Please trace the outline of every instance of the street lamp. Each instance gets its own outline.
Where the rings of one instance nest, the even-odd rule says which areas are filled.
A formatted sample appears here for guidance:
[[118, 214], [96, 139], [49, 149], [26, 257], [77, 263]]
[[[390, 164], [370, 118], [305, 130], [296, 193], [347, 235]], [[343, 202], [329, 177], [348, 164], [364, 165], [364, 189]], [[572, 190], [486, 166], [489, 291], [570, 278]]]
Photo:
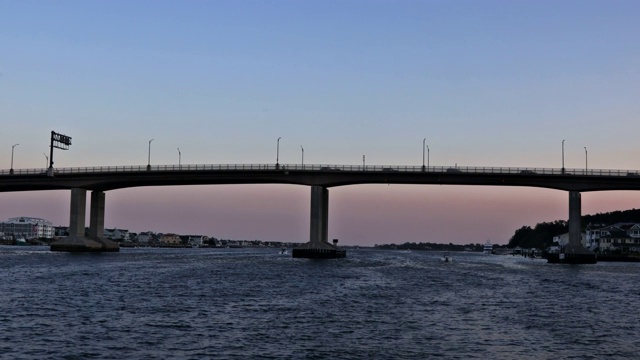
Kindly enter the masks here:
[[179, 156], [179, 169], [181, 169], [181, 153], [179, 147], [177, 149]]
[[151, 170], [150, 163], [150, 148], [151, 142], [155, 139], [150, 139], [148, 142], [148, 161], [147, 170], [149, 171]]
[[45, 164], [45, 168], [47, 168], [49, 163], [48, 157], [45, 152], [44, 154], [43, 152], [43, 156], [44, 155], [46, 160]]
[[585, 151], [585, 175], [588, 170], [588, 154], [587, 149], [588, 148], [584, 147]]
[[302, 153], [302, 169], [304, 169], [304, 149], [302, 145], [300, 145]]
[[20, 144], [15, 144], [13, 145], [12, 146], [11, 161], [10, 174], [12, 174], [14, 173], [13, 166], [14, 150], [15, 147], [19, 145]]
[[429, 161], [429, 146], [427, 145], [427, 168], [431, 167], [430, 166]]
[[563, 138], [562, 143], [562, 166], [561, 173], [563, 174], [565, 173], [564, 156], [564, 144], [565, 140]]
[[425, 146], [426, 138], [424, 138], [423, 141], [423, 155], [422, 153], [423, 157], [422, 166], [422, 171], [425, 171]]
[[278, 137], [277, 142], [277, 154], [276, 165], [276, 169], [280, 168], [279, 167], [279, 142], [281, 138], [282, 137]]

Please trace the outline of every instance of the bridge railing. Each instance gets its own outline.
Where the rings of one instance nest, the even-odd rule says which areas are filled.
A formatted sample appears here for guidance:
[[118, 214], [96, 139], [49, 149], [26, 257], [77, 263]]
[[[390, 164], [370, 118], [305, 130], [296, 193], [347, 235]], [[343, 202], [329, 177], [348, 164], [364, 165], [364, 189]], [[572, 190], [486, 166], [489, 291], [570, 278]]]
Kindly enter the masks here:
[[[534, 168], [528, 167], [502, 167], [480, 166], [427, 166], [369, 165], [294, 164], [186, 164], [184, 165], [173, 165], [107, 166], [58, 168], [54, 168], [54, 174], [81, 174], [104, 173], [139, 172], [173, 172], [206, 171], [284, 171], [333, 172], [337, 171], [352, 172], [384, 172], [437, 173], [454, 174], [458, 173], [477, 174], [515, 174], [532, 176], [537, 175], [570, 175], [593, 176], [625, 176], [640, 177], [640, 170], [585, 169]], [[13, 175], [47, 175], [47, 168], [35, 168], [33, 169], [13, 169]], [[0, 170], [0, 176], [11, 175], [10, 170]]]

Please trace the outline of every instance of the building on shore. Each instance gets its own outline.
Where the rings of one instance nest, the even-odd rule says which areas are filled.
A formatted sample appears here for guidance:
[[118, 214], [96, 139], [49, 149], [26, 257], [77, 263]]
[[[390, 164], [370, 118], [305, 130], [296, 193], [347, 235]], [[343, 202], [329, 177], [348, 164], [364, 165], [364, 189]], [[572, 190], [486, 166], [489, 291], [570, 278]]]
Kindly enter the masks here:
[[166, 233], [168, 234], [162, 234], [160, 237], [160, 242], [161, 244], [170, 245], [179, 245], [183, 242], [182, 241], [179, 235], [171, 233]]
[[105, 228], [104, 231], [104, 237], [111, 240], [118, 241], [124, 241], [129, 239], [129, 231], [125, 229], [120, 229], [116, 228], [110, 229]]
[[6, 221], [0, 223], [0, 233], [4, 233], [4, 236], [11, 236], [16, 238], [21, 237], [27, 239], [47, 238], [50, 239], [54, 237], [54, 227], [52, 223], [42, 218], [28, 217], [24, 216], [22, 217], [18, 217], [10, 218]]
[[590, 248], [595, 249], [600, 253], [619, 252], [624, 254], [635, 253], [640, 253], [640, 224], [636, 223], [618, 223], [611, 225], [595, 225], [589, 224], [586, 229], [586, 238]]
[[[553, 237], [553, 243], [558, 244], [551, 247], [552, 252], [553, 251], [559, 251], [565, 247], [569, 244], [569, 233], [563, 233], [565, 234], [558, 235]], [[581, 233], [581, 242], [582, 246], [586, 248], [591, 248], [588, 246], [587, 239], [585, 233]]]

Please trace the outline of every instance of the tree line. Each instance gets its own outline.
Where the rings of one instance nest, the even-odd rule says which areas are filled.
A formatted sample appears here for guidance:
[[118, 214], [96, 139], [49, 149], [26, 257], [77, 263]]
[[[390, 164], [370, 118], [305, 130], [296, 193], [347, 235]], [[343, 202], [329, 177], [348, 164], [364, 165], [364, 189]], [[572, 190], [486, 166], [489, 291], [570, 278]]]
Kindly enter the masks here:
[[[546, 249], [553, 244], [553, 237], [568, 233], [568, 222], [564, 220], [555, 220], [557, 221], [537, 223], [534, 227], [528, 226], [523, 226], [515, 231], [514, 235], [510, 239], [506, 247], [511, 248], [519, 247], [528, 249], [533, 248], [542, 250]], [[583, 232], [589, 224], [596, 226], [606, 226], [618, 223], [640, 223], [640, 209], [631, 209], [629, 210], [617, 211], [581, 216], [581, 222]], [[378, 249], [411, 250], [456, 251], [483, 251], [483, 245], [478, 243], [474, 244], [472, 243], [464, 245], [452, 244], [423, 243], [407, 242], [403, 244], [392, 244], [374, 245]]]
[[[553, 237], [564, 234], [568, 232], [568, 222], [563, 220], [557, 220], [552, 222], [544, 222], [536, 224], [533, 228], [529, 226], [524, 226], [516, 230], [514, 234], [507, 245], [510, 249], [516, 247], [545, 249], [553, 244]], [[591, 215], [585, 215], [581, 217], [581, 222], [583, 232], [589, 224], [596, 226], [606, 226], [618, 223], [640, 223], [640, 209], [629, 209], [631, 210], [616, 211], [604, 213], [598, 213]]]

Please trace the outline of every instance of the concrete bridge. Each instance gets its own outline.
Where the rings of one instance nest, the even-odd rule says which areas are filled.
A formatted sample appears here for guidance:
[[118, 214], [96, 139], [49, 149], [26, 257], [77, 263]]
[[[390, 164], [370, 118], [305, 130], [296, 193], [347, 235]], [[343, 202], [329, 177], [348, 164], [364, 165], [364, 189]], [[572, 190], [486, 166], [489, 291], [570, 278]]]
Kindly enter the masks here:
[[[339, 249], [328, 242], [328, 191], [330, 187], [361, 184], [430, 184], [453, 185], [516, 186], [547, 188], [567, 191], [569, 196], [569, 244], [565, 262], [595, 262], [595, 255], [582, 247], [580, 241], [581, 192], [612, 190], [640, 190], [640, 172], [633, 170], [575, 169], [492, 167], [392, 166], [245, 164], [223, 164], [219, 165], [109, 166], [48, 169], [20, 169], [0, 171], [0, 192], [71, 189], [70, 236], [52, 244], [52, 250], [67, 251], [118, 251], [118, 244], [103, 238], [104, 224], [105, 192], [116, 189], [144, 186], [227, 184], [291, 184], [311, 186], [310, 241], [298, 249], [298, 254], [312, 256], [315, 252], [319, 257], [331, 256]], [[87, 191], [91, 191], [89, 238], [84, 236]]]

